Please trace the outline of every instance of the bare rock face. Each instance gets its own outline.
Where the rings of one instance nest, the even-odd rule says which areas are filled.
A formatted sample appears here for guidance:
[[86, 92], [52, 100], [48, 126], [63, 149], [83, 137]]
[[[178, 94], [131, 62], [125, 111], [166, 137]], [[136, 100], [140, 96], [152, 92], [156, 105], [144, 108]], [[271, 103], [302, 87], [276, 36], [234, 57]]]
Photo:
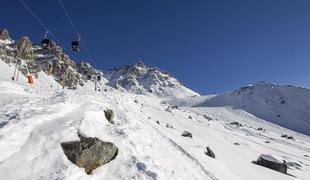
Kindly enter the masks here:
[[109, 142], [104, 142], [100, 140], [97, 138], [90, 138], [92, 137], [86, 138], [81, 137], [80, 141], [65, 142], [61, 143], [61, 146], [65, 154], [70, 161], [79, 167], [81, 167], [85, 168], [85, 173], [90, 174], [94, 169], [107, 163], [114, 159], [117, 155], [118, 151], [118, 149], [113, 143]]
[[9, 33], [7, 29], [0, 29], [0, 39], [3, 40], [10, 40], [11, 39], [9, 35]]
[[20, 58], [30, 60], [28, 59], [33, 59], [32, 43], [31, 42], [29, 38], [25, 36], [21, 38], [17, 43], [17, 54]]
[[112, 124], [114, 124], [113, 118], [114, 116], [113, 110], [109, 109], [105, 109], [107, 110], [104, 110], [104, 113], [107, 120]]
[[254, 163], [261, 166], [272, 169], [279, 172], [287, 174], [287, 165], [285, 161], [281, 161], [272, 156], [268, 154], [262, 154], [262, 156], [261, 154], [256, 162], [254, 162]]

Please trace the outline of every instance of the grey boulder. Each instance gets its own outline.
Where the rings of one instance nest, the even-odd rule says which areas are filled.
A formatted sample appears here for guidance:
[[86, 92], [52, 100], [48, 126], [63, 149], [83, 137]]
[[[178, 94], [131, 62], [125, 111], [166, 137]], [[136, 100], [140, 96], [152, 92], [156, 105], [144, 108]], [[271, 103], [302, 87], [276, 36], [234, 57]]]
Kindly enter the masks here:
[[285, 161], [283, 161], [279, 160], [271, 155], [267, 154], [262, 154], [262, 156], [261, 154], [256, 162], [254, 162], [254, 163], [261, 166], [272, 169], [279, 172], [287, 174], [287, 165]]
[[85, 168], [85, 173], [90, 174], [94, 169], [107, 163], [114, 159], [117, 155], [118, 151], [118, 149], [113, 143], [109, 142], [104, 142], [96, 138], [89, 137], [87, 138], [80, 137], [80, 141], [65, 142], [61, 143], [61, 146], [65, 154], [70, 161], [79, 167], [81, 167]]

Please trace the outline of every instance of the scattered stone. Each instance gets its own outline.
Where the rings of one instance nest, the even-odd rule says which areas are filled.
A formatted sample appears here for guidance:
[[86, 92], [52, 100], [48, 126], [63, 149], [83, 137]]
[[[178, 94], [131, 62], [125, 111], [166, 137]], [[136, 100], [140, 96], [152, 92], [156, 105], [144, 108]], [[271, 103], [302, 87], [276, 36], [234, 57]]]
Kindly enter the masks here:
[[171, 124], [167, 123], [166, 126], [168, 128], [174, 129], [173, 128], [173, 126]]
[[305, 154], [304, 157], [308, 157], [310, 156]]
[[260, 127], [258, 128], [257, 129], [257, 130], [262, 131], [264, 129]]
[[286, 138], [289, 139], [294, 140], [294, 137], [293, 136], [289, 136], [286, 134], [282, 134], [281, 136], [282, 138]]
[[189, 119], [193, 119], [193, 118], [190, 114], [188, 117]]
[[213, 119], [212, 118], [207, 116], [207, 115], [202, 116], [209, 121], [213, 121]]
[[211, 149], [210, 147], [206, 147], [206, 149], [205, 154], [210, 157], [213, 158], [215, 158], [215, 154]]
[[241, 145], [237, 142], [235, 142], [234, 145]]
[[265, 143], [270, 143], [270, 141], [265, 141]]
[[134, 100], [135, 103], [138, 103], [138, 100]]
[[187, 137], [192, 138], [192, 133], [191, 133], [187, 131], [183, 131], [181, 135], [184, 137]]
[[84, 168], [86, 173], [89, 174], [95, 169], [98, 167], [103, 165], [109, 162], [114, 159], [117, 155], [118, 151], [118, 149], [113, 143], [109, 142], [104, 142], [100, 140], [97, 138], [91, 138], [93, 137], [86, 138], [82, 137], [79, 141], [65, 142], [61, 143], [61, 146], [65, 154], [70, 161], [79, 167], [83, 167]]
[[165, 110], [166, 111], [172, 113], [172, 109], [169, 105]]
[[288, 139], [294, 140], [293, 136], [287, 136], [287, 140]]
[[285, 161], [282, 161], [276, 158], [271, 155], [267, 154], [262, 154], [262, 156], [261, 154], [256, 162], [254, 162], [254, 163], [261, 166], [272, 169], [279, 172], [287, 174], [287, 165]]
[[156, 123], [160, 125], [160, 123], [157, 119]]
[[105, 109], [107, 110], [104, 110], [105, 116], [108, 121], [112, 124], [114, 124], [113, 118], [114, 116], [113, 110], [109, 109]]
[[277, 117], [281, 117], [281, 115], [277, 115]]
[[231, 125], [238, 127], [243, 127], [243, 124], [240, 123], [236, 121], [232, 121], [234, 122], [230, 122], [230, 126]]
[[151, 119], [150, 115], [148, 118], [149, 119]]
[[170, 107], [173, 109], [179, 109], [179, 107], [175, 105], [175, 106]]

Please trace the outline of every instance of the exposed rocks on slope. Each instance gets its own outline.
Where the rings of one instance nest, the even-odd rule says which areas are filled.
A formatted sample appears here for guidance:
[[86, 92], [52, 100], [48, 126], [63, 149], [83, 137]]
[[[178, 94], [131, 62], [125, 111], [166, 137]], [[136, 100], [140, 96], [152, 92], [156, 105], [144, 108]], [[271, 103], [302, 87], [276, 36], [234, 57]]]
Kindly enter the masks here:
[[19, 40], [16, 45], [17, 53], [18, 57], [22, 59], [28, 60], [33, 59], [33, 55], [32, 44], [30, 40], [27, 36], [25, 36], [20, 39]]
[[243, 127], [243, 124], [240, 123], [236, 121], [232, 121], [234, 122], [230, 122], [229, 124], [236, 127]]
[[210, 157], [213, 158], [215, 158], [215, 154], [211, 149], [210, 147], [206, 147], [206, 149], [205, 154]]
[[80, 141], [65, 142], [61, 143], [61, 146], [65, 154], [70, 161], [75, 164], [79, 167], [81, 167], [85, 168], [85, 173], [90, 174], [94, 169], [107, 163], [114, 159], [117, 155], [118, 151], [118, 149], [113, 143], [109, 142], [104, 142], [98, 139], [99, 138], [94, 138], [88, 137], [90, 138], [81, 138]]
[[186, 137], [192, 138], [192, 133], [191, 133], [188, 131], [183, 131], [181, 135], [181, 136]]
[[254, 162], [256, 164], [264, 167], [269, 168], [282, 173], [287, 173], [287, 165], [285, 161], [280, 161], [280, 160], [276, 158], [271, 155], [267, 154], [263, 154], [259, 156], [258, 160]]

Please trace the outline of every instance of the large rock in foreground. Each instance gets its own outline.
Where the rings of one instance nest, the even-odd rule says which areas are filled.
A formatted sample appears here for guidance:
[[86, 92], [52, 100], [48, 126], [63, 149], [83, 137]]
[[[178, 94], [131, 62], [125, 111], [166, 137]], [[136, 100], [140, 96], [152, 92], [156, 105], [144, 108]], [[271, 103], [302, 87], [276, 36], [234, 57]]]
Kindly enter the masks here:
[[258, 159], [255, 163], [258, 165], [266, 167], [277, 171], [283, 173], [287, 174], [287, 165], [285, 161], [282, 161], [276, 158], [271, 155], [267, 154], [261, 154]]
[[95, 169], [100, 166], [109, 162], [115, 158], [117, 154], [118, 150], [118, 149], [113, 143], [109, 142], [104, 142], [98, 139], [99, 138], [94, 138], [88, 137], [90, 138], [83, 138], [82, 137], [80, 141], [64, 142], [60, 144], [65, 154], [70, 161], [75, 164], [79, 167], [81, 167], [85, 168], [85, 173], [89, 174]]

